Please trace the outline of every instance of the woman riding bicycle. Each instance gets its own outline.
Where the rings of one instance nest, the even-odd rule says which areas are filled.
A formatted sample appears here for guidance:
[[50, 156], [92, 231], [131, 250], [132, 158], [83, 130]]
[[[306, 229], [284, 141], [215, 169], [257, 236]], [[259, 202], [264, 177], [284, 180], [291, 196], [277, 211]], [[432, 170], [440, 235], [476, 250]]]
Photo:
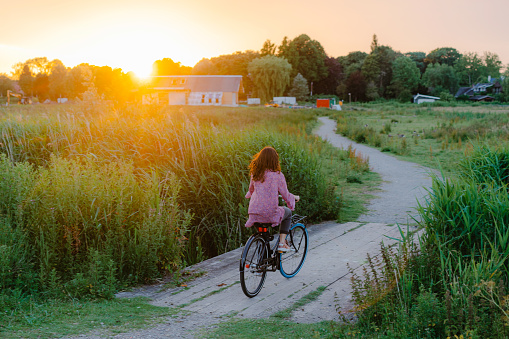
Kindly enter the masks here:
[[[288, 190], [286, 181], [280, 167], [279, 156], [275, 149], [271, 147], [265, 147], [258, 153], [253, 158], [249, 166], [251, 178], [248, 192], [245, 197], [250, 198], [249, 209], [248, 208], [249, 218], [244, 226], [251, 227], [255, 223], [271, 223], [273, 228], [280, 224], [280, 234], [278, 251], [282, 252], [286, 252], [291, 250], [286, 242], [285, 238], [289, 231], [291, 226], [291, 219], [292, 211], [295, 207], [295, 202], [300, 200], [299, 196], [291, 194]], [[279, 206], [278, 196], [281, 195], [288, 207]]]

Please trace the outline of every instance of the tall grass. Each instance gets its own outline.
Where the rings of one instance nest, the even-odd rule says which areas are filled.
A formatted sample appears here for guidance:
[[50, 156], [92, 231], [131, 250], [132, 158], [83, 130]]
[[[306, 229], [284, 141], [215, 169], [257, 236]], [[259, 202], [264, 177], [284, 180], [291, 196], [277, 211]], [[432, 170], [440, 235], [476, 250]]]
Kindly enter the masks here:
[[[247, 216], [248, 200], [244, 198], [249, 183], [248, 166], [251, 157], [265, 146], [270, 145], [278, 150], [290, 191], [303, 197], [296, 212], [310, 216], [310, 220], [333, 219], [339, 215], [342, 202], [332, 183], [323, 176], [321, 154], [332, 151], [325, 142], [309, 134], [315, 120], [314, 114], [284, 110], [217, 108], [174, 108], [159, 106], [127, 106], [120, 108], [80, 105], [0, 109], [0, 219], [4, 236], [0, 245], [1, 253], [7, 253], [0, 269], [5, 278], [5, 288], [22, 293], [64, 294], [74, 296], [111, 297], [116, 289], [122, 286], [148, 281], [168, 271], [241, 246], [251, 232], [243, 227]], [[351, 171], [366, 171], [367, 160], [349, 159], [345, 151], [344, 160], [352, 163]], [[14, 272], [27, 271], [27, 277], [16, 282]]]
[[484, 338], [504, 338], [508, 337], [509, 311], [507, 285], [509, 278], [509, 206], [507, 177], [509, 150], [502, 148], [495, 148], [484, 145], [475, 147], [472, 154], [461, 162], [458, 177], [451, 179], [435, 176], [428, 200], [419, 209], [424, 234], [419, 240], [419, 251], [415, 247], [415, 242], [410, 238], [403, 239], [398, 251], [388, 256], [386, 249], [382, 249], [380, 260], [367, 259], [369, 264], [362, 278], [354, 274], [353, 280], [354, 296], [359, 309], [359, 322], [352, 326], [364, 334], [377, 327], [382, 338], [430, 338], [445, 337]]

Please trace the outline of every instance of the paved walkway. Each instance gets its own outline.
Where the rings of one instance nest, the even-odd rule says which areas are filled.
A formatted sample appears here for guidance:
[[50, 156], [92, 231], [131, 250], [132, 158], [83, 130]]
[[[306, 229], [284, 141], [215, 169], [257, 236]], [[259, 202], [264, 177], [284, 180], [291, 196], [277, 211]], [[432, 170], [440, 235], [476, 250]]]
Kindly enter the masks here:
[[322, 116], [319, 120], [322, 124], [316, 132], [317, 135], [328, 141], [334, 146], [345, 149], [350, 145], [363, 155], [369, 157], [369, 161], [371, 170], [381, 175], [383, 182], [380, 188], [380, 192], [373, 194], [379, 198], [370, 201], [368, 213], [359, 217], [358, 221], [385, 223], [390, 224], [397, 223], [404, 224], [413, 222], [409, 215], [416, 216], [415, 209], [417, 206], [417, 200], [422, 201], [427, 192], [424, 187], [431, 187], [430, 169], [413, 163], [400, 160], [386, 153], [381, 152], [368, 146], [356, 143], [347, 138], [335, 133], [337, 123], [333, 120]]

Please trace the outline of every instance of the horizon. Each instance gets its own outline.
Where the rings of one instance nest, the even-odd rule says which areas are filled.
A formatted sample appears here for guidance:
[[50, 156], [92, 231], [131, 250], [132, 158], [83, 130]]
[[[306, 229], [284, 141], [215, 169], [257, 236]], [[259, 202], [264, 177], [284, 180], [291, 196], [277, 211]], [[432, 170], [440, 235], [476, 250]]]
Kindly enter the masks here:
[[460, 53], [475, 52], [481, 55], [485, 52], [497, 53], [505, 69], [509, 61], [509, 47], [505, 42], [505, 37], [497, 22], [502, 22], [509, 4], [501, 0], [492, 0], [489, 5], [475, 6], [476, 2], [468, 0], [473, 6], [457, 1], [447, 2], [432, 0], [424, 7], [416, 2], [401, 0], [389, 0], [382, 3], [372, 0], [366, 0], [362, 4], [346, 1], [322, 0], [319, 6], [300, 1], [290, 3], [283, 1], [275, 3], [263, 0], [253, 7], [228, 0], [218, 0], [214, 4], [200, 0], [192, 0], [182, 3], [174, 1], [148, 0], [141, 5], [131, 1], [112, 0], [105, 4], [95, 0], [70, 3], [59, 0], [46, 1], [22, 0], [20, 4], [9, 3], [4, 6], [7, 12], [16, 12], [20, 5], [24, 6], [22, 25], [18, 16], [10, 16], [2, 21], [3, 32], [15, 32], [3, 36], [0, 42], [0, 72], [10, 75], [14, 64], [38, 57], [61, 60], [66, 67], [73, 67], [81, 63], [122, 69], [126, 73], [132, 71], [139, 76], [147, 76], [152, 70], [152, 64], [157, 60], [169, 58], [191, 68], [201, 59], [248, 50], [259, 51], [267, 38], [278, 46], [286, 35], [290, 40], [303, 33], [321, 43], [329, 57], [339, 57], [354, 51], [369, 52], [373, 34], [377, 35], [379, 44], [389, 46], [400, 52], [428, 52], [441, 47], [455, 47]]

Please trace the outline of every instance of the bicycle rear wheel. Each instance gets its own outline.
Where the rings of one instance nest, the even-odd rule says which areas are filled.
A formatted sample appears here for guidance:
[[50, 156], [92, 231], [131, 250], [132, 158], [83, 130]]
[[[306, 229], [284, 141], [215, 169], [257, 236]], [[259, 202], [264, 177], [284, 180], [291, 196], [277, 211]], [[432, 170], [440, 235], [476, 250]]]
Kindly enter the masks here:
[[267, 250], [267, 246], [262, 236], [254, 235], [256, 236], [250, 238], [246, 244], [240, 262], [240, 281], [244, 294], [249, 297], [255, 297], [261, 290], [265, 280], [267, 272], [266, 269], [268, 255]]
[[294, 277], [299, 272], [302, 267], [306, 257], [308, 248], [308, 232], [303, 224], [298, 223], [293, 226], [286, 237], [286, 240], [292, 250], [284, 253], [280, 253], [280, 271], [283, 276], [287, 278]]

